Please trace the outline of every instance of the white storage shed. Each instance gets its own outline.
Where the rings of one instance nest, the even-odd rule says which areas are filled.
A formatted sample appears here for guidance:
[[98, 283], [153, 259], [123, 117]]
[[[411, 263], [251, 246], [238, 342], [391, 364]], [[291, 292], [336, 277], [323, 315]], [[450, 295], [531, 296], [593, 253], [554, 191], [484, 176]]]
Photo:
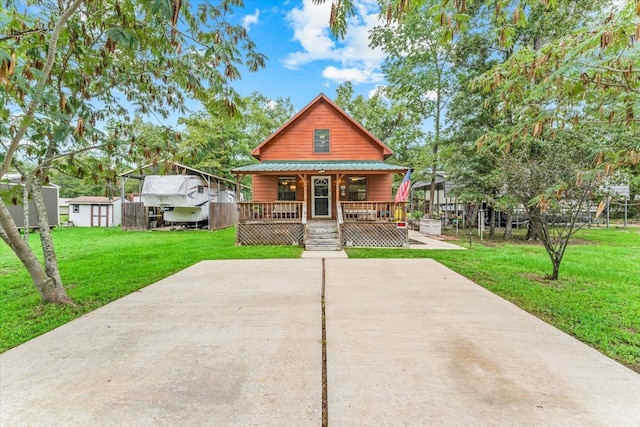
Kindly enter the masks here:
[[69, 222], [75, 226], [92, 227], [106, 227], [119, 226], [121, 223], [121, 199], [96, 196], [83, 196], [68, 200], [69, 210]]

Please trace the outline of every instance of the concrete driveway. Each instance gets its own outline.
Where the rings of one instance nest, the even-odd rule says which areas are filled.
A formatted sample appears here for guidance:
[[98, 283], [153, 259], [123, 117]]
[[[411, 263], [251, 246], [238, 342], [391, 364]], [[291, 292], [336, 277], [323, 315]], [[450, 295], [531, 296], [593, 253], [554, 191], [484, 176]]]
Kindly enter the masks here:
[[487, 291], [432, 260], [291, 259], [287, 260], [217, 261], [202, 262], [0, 355], [0, 424], [4, 426], [171, 426], [175, 425], [212, 426], [320, 426], [322, 421], [322, 325], [321, 294], [324, 280], [326, 307], [327, 423], [332, 426], [515, 425], [635, 426], [640, 424], [640, 376]]

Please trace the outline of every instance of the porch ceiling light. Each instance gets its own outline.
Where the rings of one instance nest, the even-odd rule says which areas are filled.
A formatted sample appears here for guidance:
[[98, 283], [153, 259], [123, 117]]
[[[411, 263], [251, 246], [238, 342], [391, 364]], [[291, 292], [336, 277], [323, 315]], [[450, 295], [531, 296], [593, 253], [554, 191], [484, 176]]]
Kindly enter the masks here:
[[322, 169], [318, 171], [318, 173], [322, 173], [321, 174], [325, 172], [325, 171], [326, 170]]

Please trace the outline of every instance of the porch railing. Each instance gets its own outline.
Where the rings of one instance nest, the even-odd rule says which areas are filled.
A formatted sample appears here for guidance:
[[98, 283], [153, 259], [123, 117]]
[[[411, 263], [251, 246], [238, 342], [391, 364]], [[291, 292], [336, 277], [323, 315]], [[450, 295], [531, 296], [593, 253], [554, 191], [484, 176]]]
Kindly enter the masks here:
[[[338, 202], [337, 209], [338, 223], [353, 222], [405, 222], [407, 218], [407, 202], [362, 201], [364, 202]], [[238, 202], [238, 222], [242, 223], [261, 222], [279, 222], [306, 223], [306, 207], [304, 201], [279, 201], [277, 202]]]
[[305, 215], [302, 201], [279, 201], [277, 202], [238, 202], [238, 222], [242, 223], [261, 222], [283, 222], [302, 223]]
[[338, 207], [339, 221], [344, 222], [358, 222], [362, 221], [375, 222], [405, 222], [407, 217], [407, 202], [394, 202], [372, 201], [353, 202], [339, 202]]

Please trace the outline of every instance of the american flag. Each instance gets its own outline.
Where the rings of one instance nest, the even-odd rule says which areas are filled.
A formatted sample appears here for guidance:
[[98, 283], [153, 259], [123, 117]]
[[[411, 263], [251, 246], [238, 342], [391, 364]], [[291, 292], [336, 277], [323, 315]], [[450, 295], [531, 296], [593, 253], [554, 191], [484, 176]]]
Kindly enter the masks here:
[[405, 175], [403, 180], [400, 185], [396, 193], [395, 202], [406, 202], [408, 199], [410, 187], [410, 178], [412, 170], [413, 169], [409, 169]]

